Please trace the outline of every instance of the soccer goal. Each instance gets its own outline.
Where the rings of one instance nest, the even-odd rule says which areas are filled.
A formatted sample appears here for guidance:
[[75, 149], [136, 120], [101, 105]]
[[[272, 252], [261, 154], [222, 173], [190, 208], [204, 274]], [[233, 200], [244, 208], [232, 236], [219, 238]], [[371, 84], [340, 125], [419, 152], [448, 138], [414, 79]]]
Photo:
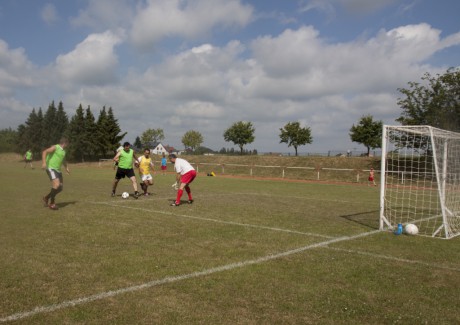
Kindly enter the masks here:
[[382, 143], [381, 178], [380, 207], [380, 230], [394, 230], [398, 224], [407, 224], [412, 223], [418, 226], [420, 235], [450, 239], [460, 234], [460, 133], [451, 132], [427, 126], [388, 126], [383, 126]]

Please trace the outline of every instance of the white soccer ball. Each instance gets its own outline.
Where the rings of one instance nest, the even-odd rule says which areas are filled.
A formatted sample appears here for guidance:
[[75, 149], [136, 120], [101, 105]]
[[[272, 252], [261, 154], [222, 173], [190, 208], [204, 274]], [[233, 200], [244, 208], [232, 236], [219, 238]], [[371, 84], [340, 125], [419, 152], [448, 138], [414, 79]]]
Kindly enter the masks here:
[[407, 224], [405, 227], [405, 233], [409, 235], [414, 235], [418, 234], [418, 227], [414, 224]]
[[127, 199], [129, 197], [129, 193], [127, 192], [123, 192], [121, 196], [122, 196], [123, 199]]

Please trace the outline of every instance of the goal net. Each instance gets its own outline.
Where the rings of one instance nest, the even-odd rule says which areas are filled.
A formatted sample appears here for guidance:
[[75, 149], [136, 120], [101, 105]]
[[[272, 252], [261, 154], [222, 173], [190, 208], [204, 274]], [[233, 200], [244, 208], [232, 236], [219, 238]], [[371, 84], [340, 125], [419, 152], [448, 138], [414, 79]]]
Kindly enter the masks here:
[[427, 126], [390, 126], [384, 125], [383, 130], [382, 145], [380, 211], [380, 230], [395, 230], [398, 224], [407, 224], [412, 223], [418, 226], [420, 235], [450, 239], [460, 234], [460, 133], [451, 132]]

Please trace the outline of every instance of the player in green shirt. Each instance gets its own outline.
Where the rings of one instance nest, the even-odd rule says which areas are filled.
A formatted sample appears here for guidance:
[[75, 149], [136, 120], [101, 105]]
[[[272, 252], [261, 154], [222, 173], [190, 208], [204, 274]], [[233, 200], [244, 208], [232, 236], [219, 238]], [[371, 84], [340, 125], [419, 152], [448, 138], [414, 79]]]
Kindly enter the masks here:
[[30, 166], [33, 170], [34, 168], [32, 164], [33, 155], [31, 149], [28, 149], [24, 156], [25, 165], [24, 166], [25, 169], [27, 166], [27, 164], [30, 164]]
[[116, 190], [118, 183], [122, 178], [127, 177], [131, 180], [135, 192], [134, 197], [136, 200], [139, 196], [136, 178], [133, 167], [133, 162], [137, 166], [137, 158], [130, 146], [130, 142], [125, 142], [123, 145], [123, 150], [119, 150], [113, 159], [118, 166], [112, 188], [112, 197], [116, 196]]
[[66, 138], [62, 138], [59, 143], [50, 147], [42, 152], [42, 168], [46, 170], [48, 176], [52, 183], [52, 187], [50, 193], [43, 197], [43, 201], [46, 207], [48, 207], [53, 210], [57, 210], [58, 208], [55, 203], [55, 196], [63, 190], [63, 178], [61, 168], [63, 164], [67, 173], [70, 174], [70, 172], [65, 159], [66, 152], [65, 149], [68, 145], [68, 141]]

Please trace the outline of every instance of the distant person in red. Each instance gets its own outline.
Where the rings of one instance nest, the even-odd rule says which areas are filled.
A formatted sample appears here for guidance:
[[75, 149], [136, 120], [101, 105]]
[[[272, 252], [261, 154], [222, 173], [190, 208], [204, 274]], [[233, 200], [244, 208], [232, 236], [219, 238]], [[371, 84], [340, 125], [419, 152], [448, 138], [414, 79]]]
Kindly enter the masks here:
[[371, 182], [374, 186], [376, 186], [375, 179], [375, 173], [373, 168], [371, 168], [369, 173], [368, 182], [368, 186], [369, 186]]
[[170, 154], [169, 157], [170, 161], [174, 164], [174, 169], [176, 172], [176, 183], [172, 185], [177, 187], [177, 194], [175, 202], [172, 203], [171, 206], [179, 206], [181, 203], [180, 198], [181, 200], [184, 188], [188, 195], [188, 199], [187, 203], [192, 205], [193, 201], [191, 190], [189, 185], [192, 183], [196, 176], [196, 171], [189, 162], [184, 159], [178, 157], [174, 154]]

